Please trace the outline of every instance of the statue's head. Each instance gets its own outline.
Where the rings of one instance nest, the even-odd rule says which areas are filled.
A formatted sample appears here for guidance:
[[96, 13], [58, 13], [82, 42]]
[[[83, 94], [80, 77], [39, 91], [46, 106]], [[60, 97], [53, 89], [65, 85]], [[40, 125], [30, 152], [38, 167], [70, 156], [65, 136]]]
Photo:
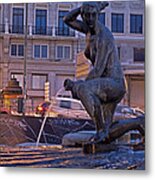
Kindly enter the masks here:
[[101, 10], [103, 10], [107, 5], [108, 7], [109, 3], [104, 1], [105, 2], [84, 2], [81, 7], [81, 16], [84, 22], [91, 28], [95, 27], [96, 21], [98, 21], [98, 16]]
[[74, 83], [72, 80], [68, 79], [67, 78], [64, 82], [64, 87], [66, 91], [72, 90]]
[[84, 2], [81, 8], [81, 16], [84, 22], [91, 28], [95, 27], [96, 22], [98, 19], [99, 9], [96, 2]]

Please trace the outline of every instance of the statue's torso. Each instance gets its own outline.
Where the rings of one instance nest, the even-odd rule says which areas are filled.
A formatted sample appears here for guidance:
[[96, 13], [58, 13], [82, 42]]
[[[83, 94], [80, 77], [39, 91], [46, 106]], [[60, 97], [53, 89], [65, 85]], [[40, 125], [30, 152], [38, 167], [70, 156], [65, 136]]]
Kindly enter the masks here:
[[[92, 63], [93, 66], [95, 64], [95, 60], [97, 60], [99, 59], [95, 57], [97, 56], [97, 52], [99, 49], [99, 41], [102, 41], [102, 45], [103, 44], [100, 50], [106, 54], [106, 53], [110, 52], [110, 54], [107, 60], [107, 63], [104, 72], [102, 73], [102, 77], [123, 78], [123, 75], [117, 52], [115, 46], [113, 37], [111, 32], [105, 27], [104, 27], [101, 25], [99, 33], [92, 35], [89, 33], [87, 33], [86, 38], [86, 46], [84, 54], [85, 54], [86, 58], [88, 58]], [[105, 56], [103, 56], [103, 60], [101, 57], [99, 60], [101, 61], [105, 61]], [[100, 68], [99, 66], [98, 68]]]
[[90, 35], [90, 34], [89, 32], [86, 36], [86, 46], [84, 54], [85, 54], [86, 58], [87, 58], [92, 62], [93, 66], [95, 61], [97, 50], [97, 46], [96, 45], [97, 41], [96, 37], [98, 36], [96, 35]]

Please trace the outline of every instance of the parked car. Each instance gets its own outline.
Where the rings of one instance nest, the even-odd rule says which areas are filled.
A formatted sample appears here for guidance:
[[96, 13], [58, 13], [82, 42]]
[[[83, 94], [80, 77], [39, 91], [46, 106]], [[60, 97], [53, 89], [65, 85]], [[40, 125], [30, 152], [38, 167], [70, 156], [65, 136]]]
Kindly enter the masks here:
[[73, 118], [77, 118], [90, 119], [90, 118], [88, 114], [82, 104], [81, 101], [79, 101], [75, 99], [63, 97], [52, 97], [51, 101], [47, 101], [42, 103], [37, 106], [36, 110], [36, 114], [41, 116], [45, 116], [47, 114], [48, 117], [62, 117]]
[[49, 107], [51, 103], [50, 101], [46, 101], [41, 103], [36, 107], [36, 114], [41, 116], [45, 116], [45, 114]]
[[62, 97], [55, 97], [57, 98], [52, 98], [51, 103], [50, 107], [49, 105], [49, 110], [47, 112], [48, 116], [53, 117], [62, 117], [75, 118], [90, 119], [89, 115], [88, 114], [82, 104], [81, 101], [75, 99]]
[[[83, 106], [81, 102], [81, 101], [76, 100], [71, 98], [58, 97], [52, 100], [52, 104], [50, 107], [49, 112], [48, 110], [48, 115], [52, 117], [61, 117], [78, 118], [90, 119], [90, 117]], [[144, 111], [138, 108], [133, 108], [126, 105], [123, 105], [119, 104], [116, 109], [114, 116], [114, 120], [118, 120], [131, 118], [135, 118], [139, 116], [143, 116], [144, 115]]]
[[[80, 101], [72, 98], [60, 97], [53, 97], [51, 100], [51, 101], [41, 103], [37, 108], [36, 113], [44, 117], [47, 112], [47, 116], [52, 117], [62, 117], [73, 118], [90, 119], [90, 117]], [[126, 105], [124, 105], [118, 104], [114, 116], [114, 120], [118, 120], [123, 119], [133, 118], [144, 115], [144, 111], [138, 108], [133, 108]]]
[[114, 120], [118, 120], [131, 118], [135, 118], [139, 116], [143, 116], [145, 113], [144, 111], [139, 108], [136, 108], [130, 107], [126, 105], [124, 105], [118, 104], [116, 108], [114, 116]]

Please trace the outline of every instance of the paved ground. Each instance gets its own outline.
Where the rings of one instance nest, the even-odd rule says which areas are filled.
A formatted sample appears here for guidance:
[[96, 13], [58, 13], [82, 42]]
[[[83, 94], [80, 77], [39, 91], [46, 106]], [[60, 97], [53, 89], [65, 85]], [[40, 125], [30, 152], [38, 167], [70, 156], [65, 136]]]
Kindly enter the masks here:
[[46, 146], [42, 145], [37, 147], [33, 145], [27, 145], [29, 146], [17, 147], [19, 146], [13, 147], [0, 146], [0, 166], [7, 167], [19, 167], [48, 168], [82, 168], [86, 169], [90, 168], [97, 169], [137, 169], [144, 170], [145, 168], [145, 164], [144, 151], [132, 151], [132, 150], [125, 147], [120, 148], [119, 150], [107, 153], [100, 153], [93, 155], [94, 154], [84, 155], [81, 148], [64, 148], [61, 146]]

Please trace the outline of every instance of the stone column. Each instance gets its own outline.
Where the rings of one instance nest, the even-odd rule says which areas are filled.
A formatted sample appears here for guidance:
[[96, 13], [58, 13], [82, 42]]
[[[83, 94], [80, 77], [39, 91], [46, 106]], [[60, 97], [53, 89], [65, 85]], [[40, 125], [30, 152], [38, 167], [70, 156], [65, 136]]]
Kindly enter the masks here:
[[52, 29], [52, 36], [54, 36], [55, 38], [56, 34], [55, 30], [56, 30], [55, 26], [53, 26]]
[[50, 94], [49, 92], [50, 98], [55, 95], [56, 91], [55, 90], [55, 80], [56, 76], [55, 73], [51, 72], [49, 74], [50, 90]]
[[79, 35], [78, 31], [75, 31], [75, 37], [78, 38], [79, 36]]
[[8, 20], [9, 19], [5, 18], [5, 34], [9, 34], [9, 25]]
[[30, 25], [29, 28], [29, 35], [32, 35], [32, 25]]

